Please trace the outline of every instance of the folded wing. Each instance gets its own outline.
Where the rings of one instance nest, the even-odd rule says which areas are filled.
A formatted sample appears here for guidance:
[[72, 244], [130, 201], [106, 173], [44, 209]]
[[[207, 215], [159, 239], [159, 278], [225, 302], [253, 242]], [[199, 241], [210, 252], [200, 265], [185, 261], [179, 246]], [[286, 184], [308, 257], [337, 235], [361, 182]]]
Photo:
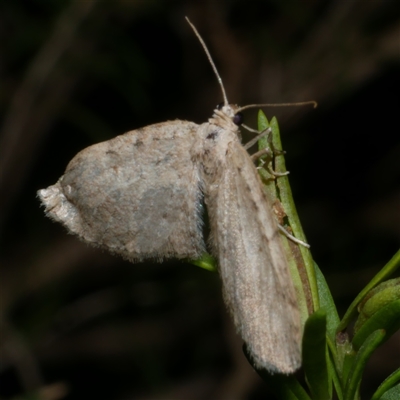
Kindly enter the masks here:
[[259, 176], [248, 154], [238, 141], [231, 143], [226, 155], [226, 167], [221, 169], [221, 173], [214, 187], [215, 191], [210, 194], [212, 198], [207, 201], [212, 229], [213, 241], [219, 262], [225, 301], [233, 316], [237, 328], [246, 343], [256, 366], [275, 372], [291, 373], [299, 367], [301, 362], [300, 347], [300, 321], [295, 294], [276, 221], [270, 204], [264, 194]]
[[132, 262], [147, 258], [197, 258], [204, 250], [202, 232], [200, 180], [197, 166], [190, 157], [190, 149], [196, 139], [197, 124], [184, 121], [170, 121], [165, 123], [153, 125], [133, 131], [87, 148], [76, 155], [69, 164], [64, 174], [56, 184], [37, 193], [45, 206], [47, 215], [66, 226], [69, 230], [87, 242], [121, 255]]

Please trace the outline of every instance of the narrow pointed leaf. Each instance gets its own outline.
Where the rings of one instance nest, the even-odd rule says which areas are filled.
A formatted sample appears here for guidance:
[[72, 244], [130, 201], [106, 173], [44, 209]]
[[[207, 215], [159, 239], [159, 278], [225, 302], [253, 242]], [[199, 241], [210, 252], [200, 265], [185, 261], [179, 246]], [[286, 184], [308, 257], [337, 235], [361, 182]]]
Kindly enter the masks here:
[[[343, 400], [343, 393], [342, 386], [336, 367], [334, 360], [330, 357], [328, 359], [328, 366], [329, 376], [333, 383], [337, 396], [339, 400]], [[332, 389], [330, 392], [330, 398], [332, 398]]]
[[359, 294], [349, 307], [341, 321], [338, 327], [338, 331], [344, 330], [357, 312], [357, 306], [367, 294], [367, 293], [381, 282], [387, 279], [396, 269], [400, 267], [400, 249], [392, 258], [367, 285]]
[[[277, 181], [277, 186], [279, 190], [279, 197], [288, 218], [289, 224], [295, 237], [305, 242], [307, 242], [297, 211], [293, 198], [288, 176], [282, 176]], [[310, 250], [303, 246], [298, 246], [304, 262], [305, 270], [307, 277], [307, 282], [303, 282], [304, 289], [311, 297], [312, 304], [310, 304], [309, 309], [310, 313], [319, 309], [319, 302], [317, 284], [314, 267], [314, 262]], [[279, 126], [276, 117], [273, 117], [270, 122], [270, 126], [272, 130], [272, 142], [275, 149], [281, 150], [282, 147], [279, 130]], [[278, 171], [286, 171], [285, 157], [282, 155], [275, 157], [275, 169]]]
[[384, 394], [390, 390], [390, 389], [395, 388], [395, 384], [397, 386], [398, 394], [397, 398], [395, 399], [400, 399], [400, 368], [398, 368], [398, 369], [385, 379], [374, 394], [371, 399], [372, 400], [377, 400], [381, 399]]
[[[272, 199], [277, 199], [277, 192], [275, 178], [266, 167], [268, 167], [272, 160], [272, 158], [268, 158], [267, 160], [262, 159], [267, 163], [264, 167], [259, 169], [259, 173], [263, 179], [263, 183], [266, 190]], [[270, 124], [267, 118], [264, 113], [260, 110], [258, 114], [258, 129], [260, 132], [265, 131], [270, 128]], [[258, 149], [261, 150], [271, 147], [270, 141], [270, 137], [271, 133], [270, 134], [262, 138], [258, 141]], [[260, 162], [260, 166], [262, 165]]]
[[400, 396], [400, 384], [397, 385], [390, 389], [381, 396], [383, 397], [380, 397], [380, 400], [399, 400]]
[[355, 351], [351, 351], [344, 356], [344, 358], [342, 366], [342, 380], [343, 382], [347, 382], [350, 375], [350, 372], [353, 371], [354, 365], [356, 359], [356, 355]]
[[326, 356], [326, 314], [324, 310], [320, 309], [309, 317], [305, 325], [303, 340], [303, 366], [307, 381], [313, 398], [321, 400], [328, 399], [330, 398], [329, 391], [329, 380]]
[[387, 339], [395, 332], [400, 328], [400, 300], [396, 300], [388, 304], [372, 315], [369, 319], [365, 321], [361, 328], [355, 334], [352, 341], [353, 345], [356, 350], [362, 345], [369, 335], [373, 332], [379, 329], [384, 329], [386, 332], [386, 336], [385, 340]]
[[393, 301], [400, 300], [400, 278], [396, 278], [384, 282], [378, 285], [367, 294], [367, 295], [358, 306], [359, 314], [358, 318], [355, 325], [354, 330], [356, 332], [361, 328], [364, 323], [370, 319], [372, 315]]
[[[288, 263], [293, 283], [295, 287], [297, 298], [297, 302], [301, 317], [302, 324], [304, 325], [310, 313], [312, 313], [314, 308], [308, 275], [306, 263], [312, 262], [311, 255], [307, 249], [300, 245], [296, 244], [282, 234], [282, 242]], [[291, 230], [292, 228], [293, 215], [297, 212], [293, 207], [288, 202], [282, 202], [281, 196], [282, 190], [280, 185], [284, 185], [287, 196], [291, 195], [289, 182], [286, 176], [276, 177], [271, 173], [271, 161], [280, 162], [279, 167], [275, 167], [276, 171], [281, 173], [286, 171], [283, 155], [278, 153], [273, 157], [267, 159], [267, 163], [259, 170], [262, 177], [266, 192], [273, 204], [275, 211], [283, 216]], [[259, 113], [258, 126], [259, 131], [264, 131], [268, 128], [272, 127], [272, 132], [266, 137], [259, 140], [259, 148], [262, 149], [269, 147], [276, 151], [281, 149], [281, 144], [279, 134], [279, 128], [275, 117], [270, 124], [261, 110]], [[303, 248], [308, 251], [307, 256], [309, 261], [305, 260]], [[301, 239], [303, 234], [300, 235], [293, 231], [296, 237]], [[301, 227], [300, 222], [296, 225]], [[273, 121], [275, 125], [271, 125]]]
[[312, 400], [305, 390], [295, 378], [294, 376], [289, 376], [278, 374], [271, 375], [271, 374], [264, 370], [263, 371], [257, 370], [258, 373], [262, 378], [268, 385], [279, 399], [286, 400]]
[[314, 264], [316, 275], [318, 290], [320, 307], [324, 309], [326, 313], [327, 319], [327, 333], [331, 341], [333, 342], [335, 341], [336, 331], [338, 325], [340, 321], [334, 301], [329, 288], [325, 279], [317, 264], [315, 262]]
[[366, 339], [364, 343], [359, 350], [354, 361], [352, 369], [349, 374], [346, 385], [345, 390], [344, 396], [344, 400], [356, 400], [356, 394], [359, 388], [361, 381], [363, 372], [366, 364], [374, 350], [381, 344], [385, 337], [385, 330], [379, 330], [374, 332]]
[[194, 265], [198, 266], [204, 269], [211, 271], [217, 271], [217, 263], [214, 257], [207, 253], [204, 253], [200, 258], [196, 260], [193, 260], [187, 261]]

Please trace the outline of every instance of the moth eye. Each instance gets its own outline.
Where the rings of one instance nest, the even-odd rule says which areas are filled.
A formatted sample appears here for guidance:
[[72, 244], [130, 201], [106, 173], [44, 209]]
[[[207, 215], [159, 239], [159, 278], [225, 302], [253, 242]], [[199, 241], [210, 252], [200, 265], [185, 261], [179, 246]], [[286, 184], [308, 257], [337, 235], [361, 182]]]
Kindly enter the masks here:
[[214, 132], [209, 133], [206, 138], [207, 139], [212, 139], [212, 140], [216, 138], [218, 136], [218, 132], [216, 131], [212, 131]]
[[223, 108], [224, 104], [224, 102], [222, 102], [220, 103], [215, 107], [219, 110], [221, 110]]
[[241, 112], [234, 114], [233, 120], [234, 124], [238, 125], [239, 127], [244, 121], [244, 117], [242, 113]]

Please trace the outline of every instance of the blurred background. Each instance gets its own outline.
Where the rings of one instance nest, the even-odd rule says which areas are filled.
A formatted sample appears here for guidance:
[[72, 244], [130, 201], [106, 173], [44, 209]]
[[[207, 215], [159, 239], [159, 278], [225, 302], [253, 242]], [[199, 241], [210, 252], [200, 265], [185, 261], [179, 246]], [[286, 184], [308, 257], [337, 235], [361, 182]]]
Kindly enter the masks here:
[[[294, 197], [314, 258], [326, 276], [341, 315], [356, 295], [398, 250], [400, 239], [400, 150], [399, 117], [400, 11], [396, 0], [279, 1], [113, 0], [17, 0], [1, 3], [0, 28], [2, 39], [0, 62], [1, 83], [0, 162], [1, 180], [0, 399], [26, 399], [34, 392], [39, 400], [84, 399], [273, 399], [266, 385], [249, 366], [222, 301], [218, 275], [181, 262], [132, 264], [87, 246], [45, 217], [35, 192], [56, 182], [73, 156], [86, 146], [152, 123], [178, 119], [204, 123], [222, 98], [219, 87], [199, 42], [183, 17], [189, 16], [205, 40], [221, 74], [230, 102], [240, 104], [316, 100], [320, 106], [264, 110], [269, 118], [278, 116]], [[383, 378], [400, 365], [400, 336], [388, 341], [371, 359], [361, 388], [362, 398], [368, 398]], [[256, 127], [256, 109], [245, 114], [246, 124]]]

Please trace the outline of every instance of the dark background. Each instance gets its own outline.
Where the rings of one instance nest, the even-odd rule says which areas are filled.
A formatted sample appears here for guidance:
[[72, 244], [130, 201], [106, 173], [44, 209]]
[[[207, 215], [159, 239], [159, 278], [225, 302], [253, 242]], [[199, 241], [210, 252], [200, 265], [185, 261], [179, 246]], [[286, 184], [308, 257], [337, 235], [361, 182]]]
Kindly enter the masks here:
[[[282, 1], [184, 1], [19, 0], [0, 4], [1, 125], [0, 140], [1, 185], [1, 259], [0, 322], [1, 326], [0, 399], [11, 399], [40, 389], [40, 399], [261, 399], [269, 398], [267, 387], [249, 366], [222, 302], [218, 275], [181, 262], [133, 265], [83, 244], [45, 217], [35, 192], [56, 182], [73, 156], [84, 147], [132, 129], [175, 118], [204, 123], [222, 98], [215, 78], [197, 39], [183, 17], [189, 16], [208, 45], [223, 79], [230, 102], [239, 104], [317, 100], [319, 105], [316, 111], [309, 107], [266, 109], [267, 117], [278, 116], [295, 201], [314, 257], [327, 278], [341, 315], [356, 295], [398, 249], [400, 233], [399, 37], [399, 9], [396, 0]], [[400, 364], [399, 336], [386, 343], [371, 359], [362, 386], [362, 398], [368, 398], [380, 382]], [[246, 112], [246, 124], [256, 126], [256, 111]]]

